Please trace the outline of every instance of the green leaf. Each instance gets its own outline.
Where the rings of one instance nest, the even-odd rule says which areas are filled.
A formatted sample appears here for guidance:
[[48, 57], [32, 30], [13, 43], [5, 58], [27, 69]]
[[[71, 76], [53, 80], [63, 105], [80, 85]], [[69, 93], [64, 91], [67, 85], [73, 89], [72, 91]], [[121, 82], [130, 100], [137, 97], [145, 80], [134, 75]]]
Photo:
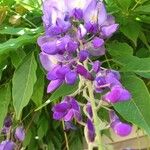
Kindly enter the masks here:
[[140, 58], [133, 56], [126, 56], [124, 57], [119, 57], [115, 59], [118, 62], [123, 66], [120, 71], [125, 72], [133, 72], [138, 74], [144, 77], [149, 75], [150, 78], [150, 58]]
[[146, 4], [148, 5], [141, 5], [134, 10], [135, 12], [146, 13], [150, 13], [150, 4]]
[[36, 34], [41, 33], [43, 32], [43, 28], [41, 27], [37, 27], [36, 29], [22, 28], [17, 28], [8, 26], [4, 26], [6, 27], [0, 28], [0, 34], [16, 35], [20, 36], [25, 35], [32, 35]]
[[19, 120], [21, 115], [22, 110], [28, 103], [32, 95], [35, 82], [36, 82], [36, 73], [37, 65], [35, 60], [34, 53], [32, 52], [24, 58], [24, 59], [15, 72], [13, 78], [13, 86], [12, 90], [13, 100], [13, 104], [15, 109], [16, 115], [16, 119]]
[[127, 44], [128, 43], [122, 43], [117, 41], [113, 41], [115, 42], [112, 42], [107, 45], [107, 49], [110, 55], [114, 56], [112, 57], [122, 56], [129, 55], [133, 55], [133, 51], [132, 47]]
[[72, 85], [63, 84], [60, 88], [57, 89], [50, 97], [51, 102], [54, 101], [58, 100], [60, 97], [66, 96], [71, 94], [75, 92], [78, 88], [78, 81], [76, 84]]
[[23, 59], [26, 55], [24, 51], [22, 50], [24, 49], [18, 49], [20, 50], [14, 51], [10, 53], [11, 61], [14, 67], [17, 68]]
[[123, 77], [123, 81], [124, 85], [132, 94], [133, 99], [131, 101], [119, 103], [115, 105], [114, 106], [114, 107], [123, 118], [132, 123], [135, 124], [140, 127], [144, 129], [150, 136], [150, 110], [149, 112], [150, 104], [150, 94], [148, 91], [147, 87], [146, 87], [144, 82], [139, 78], [135, 76], [130, 76], [124, 75]]
[[0, 45], [0, 55], [5, 54], [7, 54], [11, 51], [16, 50], [20, 47], [29, 43], [35, 43], [36, 40], [39, 35], [32, 36], [26, 35], [22, 35], [24, 36], [17, 37], [19, 38], [11, 39], [1, 44]]
[[37, 111], [41, 109], [49, 104], [54, 101], [59, 100], [60, 97], [66, 96], [75, 92], [78, 88], [78, 81], [76, 84], [72, 85], [70, 85], [64, 84], [57, 89], [50, 97], [49, 100], [48, 100], [43, 104], [36, 109], [35, 111]]
[[11, 96], [11, 90], [10, 85], [8, 82], [7, 84], [0, 87], [0, 104], [1, 108], [0, 111], [1, 109], [0, 118], [0, 130], [2, 128], [3, 124], [3, 122], [7, 114], [8, 108], [9, 102], [10, 104]]
[[133, 42], [136, 47], [137, 43], [137, 39], [139, 35], [140, 31], [140, 26], [137, 22], [133, 21], [135, 22], [131, 21], [129, 22], [126, 23], [128, 24], [124, 24], [120, 29], [123, 34], [132, 41], [133, 41]]
[[119, 6], [123, 9], [128, 9], [129, 8], [132, 1], [133, 0], [116, 0], [116, 2], [118, 5]]
[[43, 96], [44, 92], [44, 85], [45, 81], [44, 83], [45, 76], [41, 69], [38, 68], [37, 73], [37, 80], [34, 86], [34, 89], [33, 94], [31, 98], [38, 108], [40, 105], [42, 105]]
[[40, 119], [40, 121], [38, 123], [38, 128], [37, 133], [40, 139], [42, 139], [46, 134], [49, 126], [48, 121], [48, 120], [45, 116], [41, 116]]

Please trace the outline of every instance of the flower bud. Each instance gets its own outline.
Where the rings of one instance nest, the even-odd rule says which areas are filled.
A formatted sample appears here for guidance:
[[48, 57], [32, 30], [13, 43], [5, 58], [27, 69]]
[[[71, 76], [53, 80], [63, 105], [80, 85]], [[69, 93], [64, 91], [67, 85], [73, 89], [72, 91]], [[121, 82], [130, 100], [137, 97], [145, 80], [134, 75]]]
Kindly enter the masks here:
[[17, 127], [15, 131], [15, 138], [21, 142], [23, 142], [23, 141], [25, 137], [25, 132], [23, 127], [21, 126], [19, 127]]

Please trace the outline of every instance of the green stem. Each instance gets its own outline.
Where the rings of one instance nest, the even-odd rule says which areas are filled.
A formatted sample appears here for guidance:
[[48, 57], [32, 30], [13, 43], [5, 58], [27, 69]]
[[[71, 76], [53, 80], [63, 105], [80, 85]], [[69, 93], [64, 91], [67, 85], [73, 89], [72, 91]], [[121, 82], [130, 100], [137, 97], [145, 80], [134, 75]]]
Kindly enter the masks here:
[[[67, 135], [65, 131], [64, 132], [65, 139], [66, 145], [66, 149], [69, 150], [69, 145]], [[62, 122], [63, 130], [65, 130], [65, 125], [63, 120]]]
[[94, 124], [96, 135], [96, 140], [95, 138], [96, 143], [98, 146], [98, 150], [103, 150], [102, 143], [102, 138], [100, 132], [99, 125], [100, 127], [99, 122], [100, 124], [99, 119], [97, 115], [97, 111], [96, 107], [95, 100], [93, 92], [93, 89], [91, 81], [88, 81], [87, 84], [89, 95], [92, 109], [93, 115]]

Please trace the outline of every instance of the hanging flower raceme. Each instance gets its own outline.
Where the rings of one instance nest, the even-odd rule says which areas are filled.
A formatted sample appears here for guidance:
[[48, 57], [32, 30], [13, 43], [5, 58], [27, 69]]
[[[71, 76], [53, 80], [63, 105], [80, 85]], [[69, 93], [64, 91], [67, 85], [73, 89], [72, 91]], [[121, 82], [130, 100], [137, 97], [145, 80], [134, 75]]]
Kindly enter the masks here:
[[[105, 44], [107, 39], [111, 37], [118, 29], [118, 25], [115, 21], [114, 17], [106, 12], [103, 2], [96, 0], [60, 0], [62, 1], [54, 0], [45, 0], [43, 6], [43, 22], [45, 29], [44, 35], [39, 37], [37, 42], [41, 49], [40, 58], [41, 63], [47, 73], [47, 79], [49, 82], [47, 89], [47, 93], [51, 93], [64, 84], [74, 85], [78, 80], [80, 85], [78, 90], [74, 93], [80, 94], [83, 92], [87, 93], [84, 95], [88, 102], [84, 107], [84, 111], [86, 115], [85, 124], [83, 119], [81, 117], [81, 113], [79, 104], [74, 97], [65, 95], [65, 98], [61, 102], [52, 107], [53, 115], [53, 119], [58, 120], [63, 120], [65, 123], [65, 130], [76, 129], [73, 123], [74, 118], [78, 123], [85, 125], [85, 135], [88, 142], [94, 142], [97, 135], [96, 131], [99, 125], [95, 125], [94, 116], [98, 112], [94, 112], [96, 108], [91, 105], [89, 96], [91, 91], [94, 91], [93, 96], [95, 96], [94, 94], [101, 94], [101, 99], [109, 104], [126, 101], [131, 99], [131, 95], [127, 89], [125, 89], [121, 83], [121, 78], [119, 72], [111, 69], [103, 68], [102, 66], [103, 64], [96, 58], [105, 55], [106, 51]], [[121, 136], [124, 136], [130, 133], [131, 130], [130, 125], [121, 122], [118, 117], [115, 121], [110, 118], [111, 122], [111, 126], [116, 133]], [[86, 82], [91, 83], [93, 89], [87, 92], [88, 88]], [[124, 129], [127, 132], [123, 132]], [[95, 61], [91, 61], [94, 59]]]

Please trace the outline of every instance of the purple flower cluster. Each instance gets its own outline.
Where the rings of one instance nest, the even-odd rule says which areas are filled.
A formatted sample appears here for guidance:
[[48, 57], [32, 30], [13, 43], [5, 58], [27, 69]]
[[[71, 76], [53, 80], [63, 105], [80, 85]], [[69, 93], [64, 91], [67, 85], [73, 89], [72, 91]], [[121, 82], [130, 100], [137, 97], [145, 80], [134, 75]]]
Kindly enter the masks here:
[[[2, 130], [2, 134], [4, 134], [7, 138], [7, 135], [11, 134], [11, 131], [14, 131], [11, 129], [12, 123], [12, 121], [11, 116], [7, 116], [4, 121], [3, 129]], [[7, 139], [3, 141], [0, 143], [0, 150], [14, 150], [17, 146], [13, 140], [9, 140]], [[21, 126], [20, 126], [16, 128], [14, 134], [15, 140], [17, 140], [19, 142], [23, 142], [25, 137], [25, 132], [23, 127]], [[13, 135], [13, 132], [12, 133]]]
[[95, 56], [100, 56], [105, 54], [105, 39], [110, 37], [117, 30], [118, 26], [115, 22], [113, 16], [107, 14], [104, 4], [102, 2], [95, 0], [82, 0], [84, 1], [76, 0], [72, 0], [70, 1], [66, 0], [62, 0], [59, 2], [56, 0], [45, 0], [43, 7], [43, 22], [45, 29], [45, 34], [38, 38], [38, 44], [40, 47], [42, 52], [40, 54], [40, 60], [43, 66], [47, 72], [47, 78], [50, 82], [47, 89], [47, 92], [50, 93], [57, 89], [61, 85], [65, 82], [66, 83], [72, 85], [77, 81], [79, 75], [84, 76], [86, 79], [93, 80], [93, 78], [89, 71], [85, 69], [82, 63], [90, 57]]
[[94, 84], [95, 92], [98, 93], [105, 93], [104, 97], [103, 95], [103, 100], [104, 100], [110, 103], [114, 103], [119, 102], [126, 101], [131, 99], [131, 95], [123, 86], [120, 81], [120, 76], [119, 72], [112, 70], [100, 70], [97, 74], [95, 80], [94, 79]]
[[[102, 96], [102, 100], [106, 101], [111, 104], [123, 101], [131, 100], [131, 95], [123, 86], [120, 81], [120, 76], [119, 72], [101, 67], [102, 63], [99, 61], [92, 62], [91, 59], [96, 56], [104, 56], [106, 51], [105, 46], [106, 39], [111, 37], [118, 28], [118, 24], [116, 24], [113, 16], [107, 13], [103, 2], [95, 0], [60, 0], [62, 1], [54, 0], [45, 0], [43, 6], [43, 22], [45, 30], [44, 35], [40, 36], [37, 42], [41, 49], [40, 58], [41, 63], [47, 72], [47, 78], [50, 82], [47, 88], [47, 93], [51, 93], [64, 83], [71, 85], [75, 84], [78, 79], [84, 78], [84, 81], [88, 80], [92, 81], [94, 90], [95, 93], [99, 93], [104, 96]], [[74, 119], [80, 123], [83, 121], [81, 115], [80, 107], [76, 99], [70, 96], [66, 96], [62, 101], [54, 106], [52, 110], [53, 112], [53, 118], [56, 120], [61, 120], [65, 121], [67, 129], [73, 128], [71, 121]], [[87, 118], [85, 128], [87, 135], [88, 142], [94, 142], [96, 134], [95, 129], [93, 122], [93, 111], [90, 103], [88, 102], [85, 109]], [[120, 122], [119, 117], [115, 121], [111, 121], [112, 127], [117, 134], [123, 136], [131, 131], [126, 124]], [[123, 133], [124, 128], [126, 131]]]

